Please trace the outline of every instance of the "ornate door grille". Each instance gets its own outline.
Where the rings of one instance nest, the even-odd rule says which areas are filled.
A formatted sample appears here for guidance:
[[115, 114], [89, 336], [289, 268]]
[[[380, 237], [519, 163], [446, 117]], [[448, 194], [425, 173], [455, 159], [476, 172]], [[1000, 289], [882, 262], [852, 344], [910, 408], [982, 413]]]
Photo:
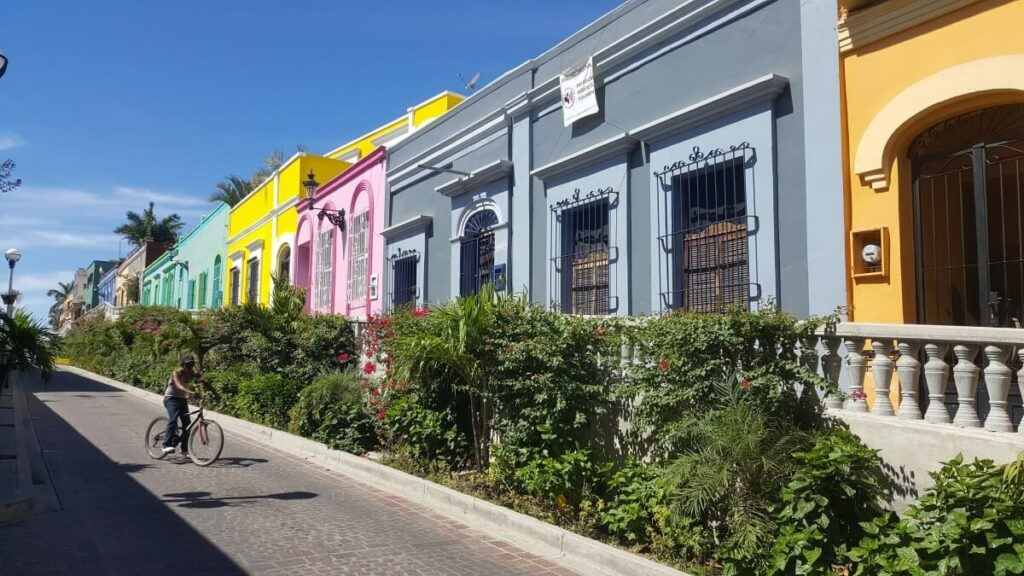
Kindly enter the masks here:
[[910, 149], [914, 186], [915, 243], [917, 259], [918, 309], [919, 321], [928, 324], [991, 326], [1020, 326], [1024, 296], [1024, 106], [1004, 106], [971, 112], [943, 122], [927, 130], [916, 139]]
[[496, 214], [490, 210], [481, 210], [470, 217], [466, 224], [460, 244], [460, 295], [466, 296], [476, 293], [485, 285], [492, 283], [495, 254], [495, 236], [493, 230], [499, 223]]

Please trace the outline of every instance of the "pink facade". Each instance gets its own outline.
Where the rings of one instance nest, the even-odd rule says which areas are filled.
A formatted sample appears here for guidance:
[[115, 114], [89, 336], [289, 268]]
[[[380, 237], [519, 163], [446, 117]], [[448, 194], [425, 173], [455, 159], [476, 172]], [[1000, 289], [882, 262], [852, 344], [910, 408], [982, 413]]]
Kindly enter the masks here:
[[[306, 199], [295, 205], [299, 216], [297, 232], [293, 284], [307, 290], [307, 306], [311, 312], [339, 314], [354, 318], [363, 318], [381, 311], [383, 300], [381, 287], [383, 283], [383, 256], [384, 242], [381, 233], [385, 220], [384, 207], [386, 150], [380, 147], [333, 179], [321, 185], [312, 200]], [[324, 215], [324, 210], [331, 212], [344, 211], [344, 231]]]

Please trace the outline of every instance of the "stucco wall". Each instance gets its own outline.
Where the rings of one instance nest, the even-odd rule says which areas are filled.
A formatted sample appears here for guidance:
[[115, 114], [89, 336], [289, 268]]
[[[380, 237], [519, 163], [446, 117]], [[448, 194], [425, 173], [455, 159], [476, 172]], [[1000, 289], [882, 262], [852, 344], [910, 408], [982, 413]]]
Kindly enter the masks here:
[[[769, 121], [758, 135], [767, 155], [759, 160], [768, 180], [757, 193], [774, 197], [763, 217], [773, 228], [762, 235], [769, 247], [770, 286], [763, 293], [774, 296], [783, 307], [798, 314], [826, 313], [845, 302], [845, 281], [835, 258], [808, 260], [808, 245], [821, 236], [842, 249], [842, 204], [838, 140], [814, 142], [820, 161], [833, 170], [807, 171], [804, 139], [819, 134], [805, 127], [803, 80], [805, 73], [836, 81], [835, 60], [807, 61], [801, 41], [802, 26], [822, 23], [828, 6], [812, 14], [797, 0], [708, 0], [684, 4], [651, 0], [628, 2], [583, 31], [483, 88], [452, 112], [393, 148], [388, 162], [391, 191], [388, 225], [422, 214], [434, 219], [427, 247], [431, 273], [427, 296], [434, 303], [448, 298], [458, 272], [450, 254], [453, 199], [437, 194], [433, 189], [454, 177], [414, 169], [418, 163], [470, 172], [503, 158], [514, 164], [510, 181], [510, 285], [514, 291], [528, 291], [532, 300], [546, 304], [550, 298], [550, 211], [552, 187], [569, 190], [594, 184], [592, 164], [613, 161], [617, 180], [609, 184], [621, 188], [621, 302], [612, 313], [635, 314], [661, 310], [651, 278], [656, 254], [650, 211], [655, 171], [662, 169], [648, 158], [656, 141], [687, 133], [696, 138], [719, 117], [714, 110], [730, 104], [707, 104], [706, 121], [684, 123], [674, 132], [659, 132], [656, 137], [633, 136], [646, 125], [715, 98], [769, 75], [781, 78], [785, 85], [768, 102]], [[564, 128], [556, 82], [548, 82], [568, 66], [595, 55], [601, 113]], [[813, 121], [838, 123], [836, 92], [812, 96], [836, 104], [819, 106]], [[829, 296], [812, 300], [808, 284], [811, 274], [819, 278], [817, 288]], [[553, 176], [542, 169], [563, 160], [568, 164]], [[830, 214], [809, 216], [808, 206]], [[807, 188], [815, 190], [815, 202], [808, 203]], [[672, 34], [656, 32], [674, 25]], [[594, 148], [614, 148], [609, 154]]]

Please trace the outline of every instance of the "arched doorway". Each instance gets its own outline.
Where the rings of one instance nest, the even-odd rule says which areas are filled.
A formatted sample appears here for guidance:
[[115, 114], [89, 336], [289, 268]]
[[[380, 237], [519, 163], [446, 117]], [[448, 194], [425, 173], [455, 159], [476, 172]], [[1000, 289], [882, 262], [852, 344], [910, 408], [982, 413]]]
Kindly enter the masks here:
[[460, 295], [465, 296], [478, 292], [481, 287], [492, 282], [492, 278], [495, 258], [495, 240], [494, 229], [499, 223], [497, 215], [491, 209], [485, 209], [472, 214], [466, 222], [460, 241]]
[[979, 326], [1013, 326], [1021, 324], [1024, 298], [1024, 104], [980, 109], [945, 120], [927, 129], [915, 138], [909, 149], [913, 182], [918, 319], [920, 323]]

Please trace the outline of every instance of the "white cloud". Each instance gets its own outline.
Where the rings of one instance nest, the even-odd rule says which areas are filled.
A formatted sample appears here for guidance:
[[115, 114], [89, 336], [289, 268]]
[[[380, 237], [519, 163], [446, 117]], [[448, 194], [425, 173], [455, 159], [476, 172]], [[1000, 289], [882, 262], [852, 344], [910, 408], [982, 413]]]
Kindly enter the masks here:
[[111, 233], [74, 232], [55, 230], [23, 230], [11, 236], [0, 236], [0, 245], [16, 247], [20, 249], [49, 247], [60, 248], [99, 248], [108, 251], [113, 250], [118, 244], [121, 239], [118, 235]]
[[23, 146], [25, 143], [24, 139], [18, 135], [13, 133], [0, 133], [0, 150], [5, 150]]
[[75, 273], [74, 271], [63, 270], [38, 274], [15, 274], [15, 279], [16, 289], [23, 293], [34, 292], [41, 292], [45, 294], [47, 290], [57, 288], [59, 282], [73, 282]]
[[193, 208], [197, 207], [204, 208], [208, 207], [210, 203], [205, 200], [196, 197], [170, 194], [156, 192], [146, 189], [142, 189], [123, 186], [116, 188], [116, 193], [121, 199], [149, 202], [154, 202], [157, 206], [182, 207], [186, 207]]

